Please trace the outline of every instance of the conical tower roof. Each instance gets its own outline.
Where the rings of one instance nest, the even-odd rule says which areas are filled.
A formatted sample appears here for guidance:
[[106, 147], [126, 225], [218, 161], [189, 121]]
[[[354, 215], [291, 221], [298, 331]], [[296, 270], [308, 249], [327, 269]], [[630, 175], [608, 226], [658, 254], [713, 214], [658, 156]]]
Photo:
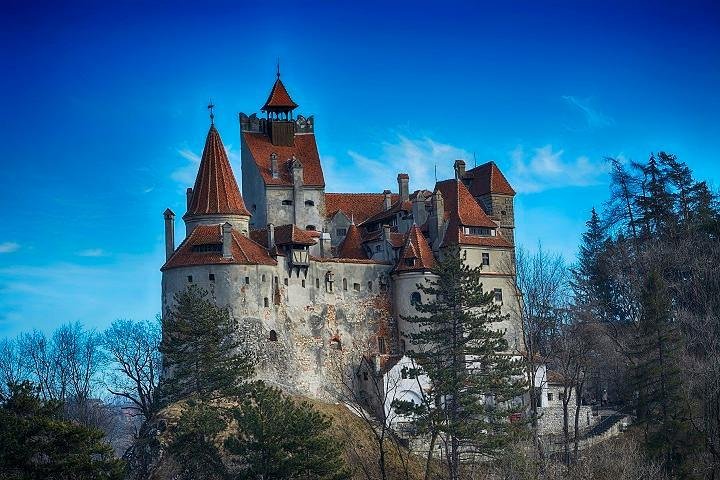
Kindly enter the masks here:
[[251, 215], [246, 208], [221, 139], [215, 126], [211, 125], [207, 137], [199, 168], [185, 217], [201, 215], [222, 214]]
[[366, 259], [368, 258], [365, 251], [362, 246], [362, 238], [359, 230], [355, 223], [351, 223], [343, 240], [338, 249], [338, 257], [352, 259]]
[[435, 265], [435, 260], [432, 250], [426, 240], [419, 227], [415, 223], [408, 232], [407, 237], [394, 272], [427, 271], [431, 270]]
[[279, 71], [276, 80], [271, 90], [267, 100], [261, 109], [263, 112], [286, 112], [297, 108], [298, 106], [291, 98], [280, 77]]

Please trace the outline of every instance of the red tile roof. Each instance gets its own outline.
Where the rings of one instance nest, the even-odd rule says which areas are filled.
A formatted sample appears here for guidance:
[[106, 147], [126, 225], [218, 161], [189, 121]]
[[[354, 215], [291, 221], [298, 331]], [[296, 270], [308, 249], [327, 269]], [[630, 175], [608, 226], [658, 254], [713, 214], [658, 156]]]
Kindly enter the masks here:
[[231, 249], [232, 258], [223, 258], [222, 251], [200, 252], [194, 252], [192, 247], [201, 245], [222, 244], [222, 225], [198, 225], [181, 244], [160, 270], [166, 270], [180, 267], [200, 265], [226, 264], [261, 265], [277, 265], [276, 261], [271, 257], [265, 248], [234, 230], [232, 232], [232, 245]]
[[[339, 211], [343, 212], [348, 218], [352, 218], [356, 224], [360, 224], [370, 217], [384, 211], [384, 193], [326, 193], [325, 198], [326, 218], [330, 219]], [[391, 203], [397, 202], [399, 198], [399, 194], [391, 194]]]
[[476, 227], [497, 228], [497, 224], [491, 220], [470, 193], [465, 185], [461, 182], [454, 179], [450, 179], [436, 183], [436, 189], [440, 190], [443, 197], [445, 213], [445, 217], [449, 219], [457, 219], [460, 225]]
[[[293, 146], [276, 146], [272, 144], [269, 137], [265, 133], [243, 132], [242, 137], [251, 154], [266, 185], [279, 185], [292, 186], [293, 182], [291, 167], [292, 157], [295, 156], [301, 163], [303, 167], [303, 181], [306, 186], [313, 186], [324, 187], [325, 183], [314, 134], [295, 134]], [[278, 157], [278, 178], [273, 178], [270, 157], [274, 152]]]
[[[291, 224], [274, 227], [274, 240], [276, 245], [314, 245], [316, 242], [315, 238], [320, 236], [320, 232], [304, 230]], [[250, 237], [254, 241], [263, 246], [268, 248], [267, 228], [251, 230]]]
[[346, 236], [338, 247], [338, 257], [350, 259], [366, 259], [368, 258], [364, 248], [362, 246], [362, 241], [360, 231], [354, 223], [349, 226]]
[[390, 232], [390, 237], [388, 240], [392, 247], [396, 248], [400, 248], [404, 246], [407, 235], [402, 233], [396, 232]]
[[218, 132], [214, 125], [210, 126], [195, 183], [192, 191], [192, 195], [187, 212], [184, 217], [209, 214], [228, 214], [251, 215], [246, 209], [225, 150]]
[[407, 235], [405, 243], [397, 264], [393, 270], [395, 272], [427, 271], [431, 269], [435, 266], [435, 259], [431, 249], [417, 224], [413, 224]]
[[489, 162], [467, 171], [465, 178], [470, 178], [470, 191], [472, 195], [476, 197], [490, 193], [496, 193], [514, 196], [515, 192], [503, 174], [494, 162]]
[[280, 78], [278, 73], [278, 76], [270, 92], [267, 100], [261, 109], [263, 111], [281, 111], [292, 110], [298, 106], [291, 98]]

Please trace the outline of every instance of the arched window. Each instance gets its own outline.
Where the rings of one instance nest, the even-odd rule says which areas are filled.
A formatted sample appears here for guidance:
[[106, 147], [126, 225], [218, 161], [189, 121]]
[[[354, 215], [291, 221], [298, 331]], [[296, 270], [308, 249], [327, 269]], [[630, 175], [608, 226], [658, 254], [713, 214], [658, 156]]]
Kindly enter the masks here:
[[313, 200], [306, 200], [305, 202], [305, 206], [313, 206], [315, 205]]
[[421, 296], [419, 292], [413, 292], [411, 295], [410, 303], [414, 306], [421, 304]]
[[343, 286], [343, 290], [347, 291], [347, 279], [345, 278], [344, 277], [342, 282]]
[[269, 301], [268, 297], [265, 297], [264, 300], [264, 306], [265, 308], [269, 307]]
[[275, 330], [270, 330], [269, 336], [269, 340], [272, 341], [277, 341], [277, 334]]

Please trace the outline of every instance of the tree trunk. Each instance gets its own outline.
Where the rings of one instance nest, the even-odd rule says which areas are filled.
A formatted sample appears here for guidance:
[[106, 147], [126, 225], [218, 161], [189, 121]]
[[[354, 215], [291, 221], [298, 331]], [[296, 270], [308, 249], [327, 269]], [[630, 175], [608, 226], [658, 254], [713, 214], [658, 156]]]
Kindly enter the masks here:
[[426, 460], [424, 478], [424, 480], [430, 480], [430, 473], [433, 454], [435, 443], [437, 438], [437, 434], [434, 430], [431, 434], [429, 449]]

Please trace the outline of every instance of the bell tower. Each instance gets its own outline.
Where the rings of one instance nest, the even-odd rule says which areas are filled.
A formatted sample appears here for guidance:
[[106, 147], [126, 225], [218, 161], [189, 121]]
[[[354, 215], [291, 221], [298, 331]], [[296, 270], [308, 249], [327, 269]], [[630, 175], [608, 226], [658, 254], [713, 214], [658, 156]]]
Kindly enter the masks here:
[[280, 69], [278, 64], [276, 76], [276, 80], [271, 90], [267, 100], [261, 109], [262, 112], [266, 113], [267, 129], [271, 142], [274, 146], [294, 146], [295, 122], [292, 117], [294, 109], [298, 106], [291, 98], [280, 78]]

